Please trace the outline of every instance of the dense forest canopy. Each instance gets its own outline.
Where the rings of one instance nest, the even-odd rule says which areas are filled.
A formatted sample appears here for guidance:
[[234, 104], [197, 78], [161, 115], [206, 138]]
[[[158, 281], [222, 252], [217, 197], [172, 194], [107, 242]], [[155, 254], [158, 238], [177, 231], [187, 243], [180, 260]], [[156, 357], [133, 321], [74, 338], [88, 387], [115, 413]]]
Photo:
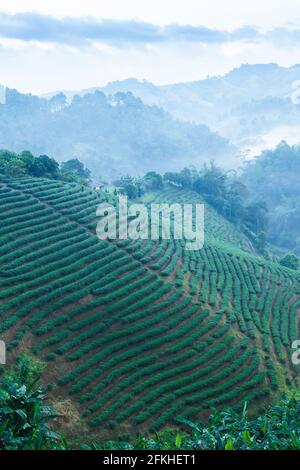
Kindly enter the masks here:
[[55, 159], [45, 155], [35, 156], [29, 151], [23, 151], [19, 153], [0, 149], [0, 174], [4, 175], [7, 177], [24, 177], [28, 176], [35, 177], [39, 177], [75, 182], [86, 185], [89, 181], [90, 174], [90, 170], [84, 167], [83, 163], [76, 159], [72, 159], [62, 163], [61, 166]]

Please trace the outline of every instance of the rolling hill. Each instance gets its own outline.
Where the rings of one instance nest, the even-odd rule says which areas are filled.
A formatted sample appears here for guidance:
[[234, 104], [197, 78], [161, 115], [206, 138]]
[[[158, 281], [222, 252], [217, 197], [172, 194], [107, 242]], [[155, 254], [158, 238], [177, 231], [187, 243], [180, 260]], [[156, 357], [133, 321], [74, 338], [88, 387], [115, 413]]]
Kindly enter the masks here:
[[[29, 178], [10, 179], [2, 177], [0, 184], [1, 216], [0, 239], [0, 335], [9, 345], [9, 360], [25, 350], [48, 362], [44, 379], [53, 385], [53, 401], [70, 399], [80, 415], [82, 439], [86, 433], [104, 437], [121, 436], [140, 431], [156, 431], [174, 423], [177, 416], [192, 418], [206, 417], [210, 408], [228, 405], [241, 406], [245, 400], [249, 401], [253, 412], [285, 388], [297, 384], [297, 372], [291, 362], [291, 342], [299, 337], [300, 274], [258, 257], [246, 237], [210, 208], [206, 207], [206, 243], [201, 251], [186, 251], [180, 240], [160, 241], [100, 241], [96, 235], [96, 207], [101, 201], [113, 200], [113, 196], [60, 181]], [[146, 202], [201, 202], [199, 195], [167, 185], [164, 190], [144, 195]]]

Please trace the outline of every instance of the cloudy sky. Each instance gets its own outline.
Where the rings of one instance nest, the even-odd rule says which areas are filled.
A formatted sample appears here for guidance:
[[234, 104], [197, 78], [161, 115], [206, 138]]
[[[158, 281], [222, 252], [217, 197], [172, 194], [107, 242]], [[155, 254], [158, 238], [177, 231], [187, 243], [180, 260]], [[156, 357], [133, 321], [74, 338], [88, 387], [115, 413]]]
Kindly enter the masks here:
[[20, 90], [41, 93], [61, 89], [78, 89], [105, 84], [110, 81], [133, 77], [161, 84], [195, 80], [211, 75], [222, 74], [243, 63], [257, 63], [276, 62], [285, 67], [300, 62], [300, 0], [102, 0], [21, 0], [0, 0], [0, 83]]

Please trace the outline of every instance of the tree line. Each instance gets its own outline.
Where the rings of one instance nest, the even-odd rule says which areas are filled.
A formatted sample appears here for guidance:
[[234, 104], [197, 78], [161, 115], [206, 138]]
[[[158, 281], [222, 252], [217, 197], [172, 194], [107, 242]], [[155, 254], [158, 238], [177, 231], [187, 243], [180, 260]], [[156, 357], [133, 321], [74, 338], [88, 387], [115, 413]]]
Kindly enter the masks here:
[[71, 182], [77, 182], [82, 184], [86, 184], [90, 177], [90, 171], [79, 160], [75, 158], [59, 164], [55, 159], [45, 155], [35, 156], [29, 151], [23, 151], [20, 153], [13, 152], [6, 150], [0, 150], [0, 173], [8, 177], [16, 178], [29, 176], [34, 177], [40, 177], [52, 179], [58, 179]]

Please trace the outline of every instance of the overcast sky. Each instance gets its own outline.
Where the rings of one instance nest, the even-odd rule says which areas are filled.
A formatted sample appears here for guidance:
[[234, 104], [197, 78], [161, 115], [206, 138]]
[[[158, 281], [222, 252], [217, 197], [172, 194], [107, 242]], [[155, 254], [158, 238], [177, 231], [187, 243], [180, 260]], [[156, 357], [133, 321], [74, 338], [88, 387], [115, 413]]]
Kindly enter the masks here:
[[160, 84], [196, 80], [209, 75], [222, 74], [243, 63], [260, 63], [275, 62], [285, 66], [300, 62], [300, 0], [104, 0], [25, 0], [0, 0], [0, 83], [20, 90], [41, 93], [61, 89], [78, 89], [105, 84], [110, 81], [133, 77], [144, 79]]

